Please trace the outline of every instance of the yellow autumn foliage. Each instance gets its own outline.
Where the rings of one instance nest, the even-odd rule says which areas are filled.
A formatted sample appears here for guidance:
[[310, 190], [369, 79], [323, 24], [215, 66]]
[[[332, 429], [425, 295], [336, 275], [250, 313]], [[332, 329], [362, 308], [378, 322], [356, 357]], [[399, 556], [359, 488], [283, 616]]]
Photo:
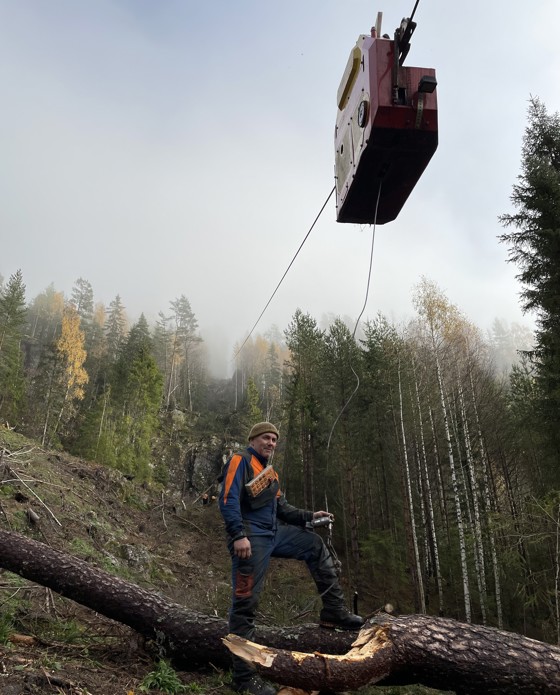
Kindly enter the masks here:
[[70, 305], [64, 308], [61, 327], [61, 334], [56, 343], [56, 349], [64, 365], [64, 372], [68, 398], [82, 400], [85, 394], [83, 386], [88, 382], [88, 375], [84, 367], [87, 354], [85, 348], [85, 335], [80, 326], [80, 318], [74, 306]]

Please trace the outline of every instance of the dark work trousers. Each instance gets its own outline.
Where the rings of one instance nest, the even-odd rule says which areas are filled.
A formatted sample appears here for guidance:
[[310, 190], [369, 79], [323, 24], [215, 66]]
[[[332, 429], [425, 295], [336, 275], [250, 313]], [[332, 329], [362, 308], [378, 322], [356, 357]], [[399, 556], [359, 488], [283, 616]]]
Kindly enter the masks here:
[[[241, 559], [233, 554], [233, 543], [229, 547], [232, 558], [232, 576], [233, 594], [229, 622], [229, 632], [253, 641], [255, 631], [254, 620], [259, 598], [271, 557], [294, 559], [306, 562], [312, 576], [321, 595], [324, 605], [335, 608], [344, 605], [344, 597], [332, 558], [322, 539], [318, 534], [296, 526], [283, 524], [278, 526], [274, 535], [250, 535], [252, 555], [247, 559]], [[233, 656], [233, 680], [237, 683], [243, 683], [254, 673], [253, 669], [238, 657]]]

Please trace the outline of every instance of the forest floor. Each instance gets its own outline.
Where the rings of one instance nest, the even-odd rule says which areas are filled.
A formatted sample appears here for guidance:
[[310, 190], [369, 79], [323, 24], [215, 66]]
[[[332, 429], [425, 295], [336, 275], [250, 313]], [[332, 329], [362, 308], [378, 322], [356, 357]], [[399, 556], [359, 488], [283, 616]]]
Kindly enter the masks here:
[[[230, 594], [230, 567], [220, 515], [216, 504], [203, 505], [200, 499], [183, 500], [168, 493], [135, 484], [117, 472], [60, 452], [48, 451], [6, 429], [0, 429], [0, 528], [25, 534], [56, 549], [88, 561], [139, 586], [154, 589], [187, 608], [226, 619]], [[48, 695], [131, 695], [169, 693], [232, 695], [229, 672], [214, 668], [193, 672], [176, 671], [165, 662], [160, 662], [157, 653], [135, 631], [0, 568], [0, 695], [22, 695], [32, 693]], [[259, 609], [260, 624], [285, 625], [312, 621], [318, 612], [315, 592], [305, 568], [291, 561], [276, 561], [270, 571]], [[416, 686], [362, 689], [362, 693], [385, 695], [426, 695], [437, 692]]]

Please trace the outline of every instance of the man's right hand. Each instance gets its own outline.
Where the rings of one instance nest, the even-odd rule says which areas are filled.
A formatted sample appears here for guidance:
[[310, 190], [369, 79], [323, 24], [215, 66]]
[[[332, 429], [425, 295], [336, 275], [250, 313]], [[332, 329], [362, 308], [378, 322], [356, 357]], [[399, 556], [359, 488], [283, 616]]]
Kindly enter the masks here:
[[251, 557], [251, 544], [248, 538], [244, 537], [234, 541], [233, 546], [234, 554], [241, 559], [247, 559]]

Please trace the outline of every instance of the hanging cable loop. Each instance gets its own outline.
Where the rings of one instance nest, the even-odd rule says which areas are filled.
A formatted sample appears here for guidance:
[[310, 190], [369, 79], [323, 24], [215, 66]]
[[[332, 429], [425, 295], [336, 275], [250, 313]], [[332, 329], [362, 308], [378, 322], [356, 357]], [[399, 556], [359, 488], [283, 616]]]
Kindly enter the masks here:
[[[367, 304], [370, 286], [372, 270], [375, 235], [376, 228], [377, 214], [382, 186], [382, 181], [380, 181], [378, 191], [375, 210], [374, 223], [372, 229], [372, 235], [369, 266], [366, 290], [364, 303], [356, 321], [352, 335], [354, 341], [359, 323], [364, 312]], [[356, 385], [353, 391], [339, 412], [332, 426], [327, 443], [327, 471], [328, 469], [328, 454], [333, 433], [337, 423], [358, 390], [360, 385], [360, 379], [352, 364], [351, 356], [349, 353], [349, 360], [350, 368], [354, 375], [356, 380]]]
[[[369, 267], [364, 303], [355, 324], [351, 339], [354, 341], [358, 326], [367, 304], [371, 280], [377, 213], [381, 194], [382, 182], [380, 180], [375, 209], [374, 223], [372, 229], [372, 239], [371, 243]], [[350, 368], [356, 379], [356, 386], [338, 414], [332, 426], [327, 443], [327, 456], [325, 474], [326, 475], [328, 471], [330, 443], [335, 428], [338, 421], [358, 390], [360, 385], [360, 379], [352, 364], [351, 354], [349, 352], [349, 362]], [[334, 548], [332, 523], [329, 524], [326, 539], [326, 545], [331, 555], [338, 576], [342, 570], [342, 564], [339, 559]], [[328, 512], [328, 500], [327, 491], [325, 491], [325, 507]]]

